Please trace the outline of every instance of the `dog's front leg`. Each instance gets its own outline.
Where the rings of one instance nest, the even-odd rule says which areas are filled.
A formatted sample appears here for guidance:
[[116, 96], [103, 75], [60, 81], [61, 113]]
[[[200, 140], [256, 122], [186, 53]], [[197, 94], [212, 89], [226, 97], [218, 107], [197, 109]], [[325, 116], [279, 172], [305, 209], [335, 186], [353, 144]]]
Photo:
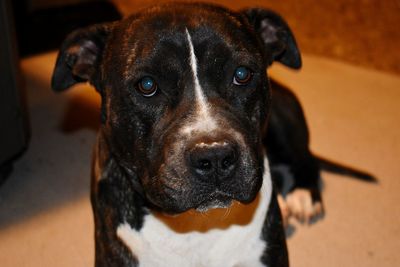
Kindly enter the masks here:
[[281, 215], [280, 208], [278, 204], [275, 192], [273, 192], [272, 195], [270, 205], [266, 216], [262, 233], [263, 238], [266, 242], [267, 246], [264, 252], [261, 260], [266, 266], [287, 267], [289, 266], [288, 257], [288, 253], [286, 244], [286, 240], [282, 217]]
[[119, 206], [123, 201], [123, 199], [119, 199], [117, 185], [107, 180], [103, 180], [98, 183], [98, 190], [96, 194], [92, 199], [92, 205], [94, 214], [95, 226], [95, 267], [127, 267], [138, 266], [137, 260], [118, 237], [117, 234], [117, 226], [124, 221], [128, 212], [124, 211]]
[[134, 190], [129, 176], [118, 166], [105, 148], [104, 143], [99, 138], [94, 151], [92, 174], [91, 199], [94, 216], [95, 226], [95, 267], [131, 267], [138, 266], [138, 261], [128, 248], [124, 244], [117, 235], [117, 229], [120, 224], [127, 223], [134, 229], [138, 230], [141, 226], [144, 213], [142, 206], [142, 199]]

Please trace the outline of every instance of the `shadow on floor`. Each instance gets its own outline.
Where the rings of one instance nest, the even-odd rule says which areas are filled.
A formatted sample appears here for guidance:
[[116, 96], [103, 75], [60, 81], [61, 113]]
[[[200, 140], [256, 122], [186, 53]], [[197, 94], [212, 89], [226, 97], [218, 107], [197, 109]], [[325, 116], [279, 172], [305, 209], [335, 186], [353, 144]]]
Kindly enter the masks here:
[[[84, 198], [89, 198], [90, 192], [90, 175], [91, 153], [92, 147], [99, 124], [99, 107], [96, 93], [85, 85], [81, 88], [75, 88], [65, 94], [54, 94], [49, 87], [49, 81], [50, 73], [46, 70], [51, 70], [55, 59], [55, 54], [48, 54], [30, 59], [28, 64], [23, 64], [23, 68], [27, 86], [28, 106], [32, 128], [32, 136], [30, 145], [27, 151], [14, 165], [14, 171], [3, 184], [0, 188], [0, 229], [8, 227], [41, 215], [68, 203]], [[40, 65], [45, 63], [44, 70], [37, 69]]]

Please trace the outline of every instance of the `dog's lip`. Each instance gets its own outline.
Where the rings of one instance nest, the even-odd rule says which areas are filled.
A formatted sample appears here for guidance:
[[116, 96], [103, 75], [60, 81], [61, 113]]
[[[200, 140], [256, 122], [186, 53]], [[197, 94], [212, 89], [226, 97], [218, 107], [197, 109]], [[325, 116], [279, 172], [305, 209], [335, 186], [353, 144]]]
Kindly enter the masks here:
[[222, 208], [226, 208], [230, 207], [234, 198], [230, 195], [224, 192], [220, 191], [215, 191], [215, 192], [211, 194], [195, 208], [197, 211], [201, 212], [205, 212], [211, 209]]

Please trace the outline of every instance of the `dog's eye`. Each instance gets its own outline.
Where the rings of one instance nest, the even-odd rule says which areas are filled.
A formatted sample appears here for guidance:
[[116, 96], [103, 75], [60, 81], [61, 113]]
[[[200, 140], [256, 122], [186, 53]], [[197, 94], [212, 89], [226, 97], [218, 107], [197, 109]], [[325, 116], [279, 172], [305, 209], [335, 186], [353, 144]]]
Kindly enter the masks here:
[[248, 84], [251, 80], [253, 76], [253, 75], [252, 71], [249, 68], [241, 66], [237, 68], [236, 68], [233, 79], [233, 83], [236, 85], [244, 85]]
[[154, 96], [157, 91], [158, 87], [156, 83], [153, 78], [146, 76], [147, 77], [143, 77], [139, 82], [138, 81], [137, 88], [142, 95], [146, 97], [149, 97]]

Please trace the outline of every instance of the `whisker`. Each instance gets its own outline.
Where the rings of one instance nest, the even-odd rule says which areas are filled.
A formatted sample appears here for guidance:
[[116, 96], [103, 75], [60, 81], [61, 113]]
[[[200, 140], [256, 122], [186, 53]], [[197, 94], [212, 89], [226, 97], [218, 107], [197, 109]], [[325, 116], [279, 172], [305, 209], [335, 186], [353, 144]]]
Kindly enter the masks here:
[[227, 208], [222, 218], [224, 219], [228, 218], [230, 214], [232, 209], [232, 205], [228, 208]]

